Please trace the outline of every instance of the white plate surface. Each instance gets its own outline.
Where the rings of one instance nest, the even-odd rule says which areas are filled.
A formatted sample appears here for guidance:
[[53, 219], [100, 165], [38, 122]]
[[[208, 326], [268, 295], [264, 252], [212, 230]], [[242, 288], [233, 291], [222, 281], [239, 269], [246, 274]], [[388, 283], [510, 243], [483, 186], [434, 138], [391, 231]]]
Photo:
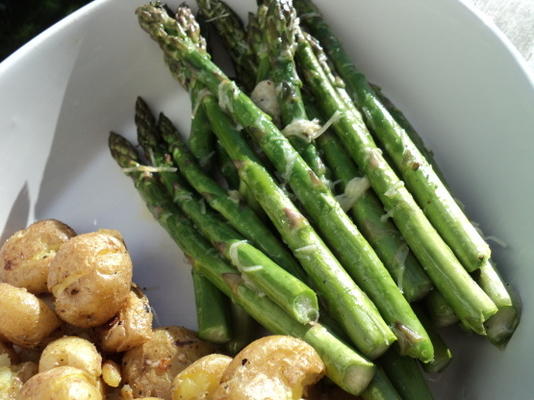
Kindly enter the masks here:
[[[403, 109], [434, 151], [457, 197], [465, 203], [469, 214], [487, 233], [505, 240], [507, 248], [494, 247], [495, 259], [503, 275], [519, 290], [524, 306], [523, 322], [505, 351], [498, 350], [480, 338], [452, 331], [448, 335], [455, 351], [454, 364], [433, 383], [438, 399], [534, 399], [534, 321], [531, 309], [534, 304], [534, 247], [532, 243], [534, 183], [534, 84], [521, 59], [502, 34], [461, 3], [453, 0], [406, 0], [398, 3], [388, 0], [318, 1], [357, 64]], [[81, 233], [101, 228], [117, 228], [124, 234], [135, 264], [135, 280], [145, 287], [152, 303], [158, 311], [159, 323], [195, 326], [193, 296], [188, 269], [180, 251], [148, 214], [129, 179], [125, 178], [107, 152], [107, 138], [110, 128], [134, 139], [133, 108], [136, 95], [142, 95], [157, 110], [164, 110], [187, 133], [191, 111], [188, 98], [166, 70], [159, 49], [138, 26], [133, 11], [139, 0], [98, 0], [49, 29], [0, 64], [0, 226], [2, 238], [34, 220], [52, 217], [65, 221]], [[253, 8], [253, 0], [229, 2], [243, 13]]]

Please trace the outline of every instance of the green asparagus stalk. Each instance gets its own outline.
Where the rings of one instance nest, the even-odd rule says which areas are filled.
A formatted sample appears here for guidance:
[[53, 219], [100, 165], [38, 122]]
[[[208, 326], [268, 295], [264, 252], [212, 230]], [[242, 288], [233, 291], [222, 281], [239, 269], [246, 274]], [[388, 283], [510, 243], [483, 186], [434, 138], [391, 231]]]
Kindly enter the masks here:
[[265, 294], [274, 302], [299, 322], [305, 324], [317, 321], [319, 315], [317, 298], [314, 292], [302, 282], [279, 266], [260, 251], [248, 243], [236, 232], [208, 210], [203, 209], [196, 196], [184, 186], [174, 183], [171, 189], [175, 203], [179, 205], [184, 213], [191, 219], [200, 230], [229, 261], [237, 268], [245, 282]]
[[353, 194], [347, 191], [347, 186], [353, 185], [357, 190], [359, 184], [365, 184], [366, 180], [354, 164], [339, 141], [332, 133], [327, 131], [320, 136], [317, 140], [318, 145], [321, 149], [335, 177], [340, 180], [340, 191], [347, 193], [342, 199], [352, 201], [351, 214], [361, 231], [373, 247], [387, 268], [408, 301], [413, 302], [427, 295], [432, 288], [432, 284], [415, 257], [410, 251], [401, 235], [391, 221], [383, 218], [384, 212], [382, 205], [372, 190], [368, 189], [359, 195], [357, 191]]
[[[264, 224], [258, 216], [248, 207], [235, 201], [219, 184], [205, 174], [196, 163], [183, 142], [171, 121], [163, 115], [159, 115], [158, 126], [163, 138], [167, 141], [172, 156], [180, 171], [192, 187], [204, 197], [211, 207], [220, 212], [234, 228], [258, 247], [278, 264], [294, 275], [300, 278], [304, 276], [302, 269], [284, 246]], [[204, 97], [203, 103], [207, 97]]]
[[[197, 106], [198, 98], [192, 98], [192, 102], [193, 106], [192, 115], [190, 134], [187, 140], [188, 146], [191, 152], [199, 162], [200, 166], [205, 170], [210, 170], [216, 154], [216, 139], [212, 132], [203, 108]], [[202, 95], [202, 93], [196, 95]]]
[[242, 22], [239, 16], [224, 2], [220, 0], [197, 0], [200, 13], [206, 18], [206, 22], [212, 24], [221, 38], [232, 59], [237, 78], [240, 83], [247, 91], [253, 89], [256, 72], [255, 60], [246, 38], [246, 33]]
[[484, 322], [497, 311], [496, 306], [469, 275], [426, 217], [404, 185], [386, 161], [368, 131], [359, 112], [354, 108], [349, 107], [339, 96], [328, 80], [317, 61], [312, 49], [304, 36], [300, 36], [300, 45], [297, 52], [297, 57], [306, 80], [315, 97], [320, 100], [319, 105], [324, 115], [338, 115], [337, 121], [332, 124], [336, 133], [356, 163], [360, 167], [388, 212], [385, 217], [392, 217], [400, 232], [436, 287], [445, 298], [465, 325], [478, 334], [485, 334]]
[[222, 146], [218, 142], [216, 148], [217, 160], [217, 164], [219, 167], [222, 174], [225, 179], [229, 189], [234, 190], [238, 190], [240, 186], [240, 182], [238, 173], [236, 168], [232, 161]]
[[109, 145], [112, 156], [134, 181], [135, 186], [145, 201], [147, 206], [155, 218], [190, 258], [196, 259], [199, 271], [219, 289], [228, 296], [267, 329], [274, 333], [291, 335], [303, 339], [315, 348], [325, 364], [328, 377], [349, 393], [358, 394], [366, 388], [374, 374], [374, 366], [334, 336], [325, 328], [318, 323], [306, 326], [296, 322], [271, 301], [245, 285], [239, 274], [219, 257], [216, 251], [192, 226], [189, 220], [182, 215], [173, 205], [164, 188], [160, 186], [152, 174], [140, 171], [137, 152], [132, 145], [119, 135], [110, 134]]
[[215, 343], [227, 343], [232, 339], [232, 335], [228, 312], [228, 303], [227, 298], [194, 268], [192, 270], [192, 278], [195, 296], [196, 313], [197, 317], [198, 334], [200, 338]]
[[426, 329], [432, 341], [434, 352], [434, 359], [429, 363], [424, 364], [423, 367], [426, 372], [433, 373], [440, 372], [447, 367], [452, 359], [452, 352], [434, 326], [422, 307], [418, 304], [413, 305], [413, 306], [416, 313]]
[[[209, 1], [198, 1], [201, 11], [215, 21], [215, 25], [227, 48], [232, 52], [241, 54], [246, 49], [247, 57], [243, 56], [235, 58], [233, 63], [244, 63], [243, 69], [247, 68], [252, 75], [256, 76], [255, 65], [249, 62], [254, 49], [261, 49], [262, 54], [256, 54], [257, 59], [271, 60], [269, 77], [273, 80], [258, 82], [253, 92], [253, 100], [257, 96], [263, 101], [273, 104], [279, 100], [265, 98], [279, 95], [282, 112], [282, 123], [286, 125], [293, 123], [292, 135], [288, 137], [290, 142], [321, 180], [329, 184], [326, 167], [321, 159], [316, 147], [305, 134], [320, 130], [318, 124], [308, 120], [302, 108], [291, 106], [288, 100], [296, 103], [300, 91], [298, 87], [301, 83], [296, 76], [292, 53], [285, 60], [279, 59], [284, 50], [278, 48], [278, 38], [280, 23], [276, 24], [271, 23], [285, 17], [286, 13], [280, 12], [279, 2], [271, 2], [270, 7], [260, 6], [266, 12], [261, 12], [254, 19], [258, 20], [257, 34], [258, 38], [253, 40], [259, 44], [251, 47], [247, 41], [247, 34], [241, 22], [237, 23], [235, 12], [227, 5], [219, 0]], [[270, 113], [268, 108], [262, 108], [262, 102], [257, 105], [272, 116], [273, 120], [278, 120], [280, 115]], [[273, 90], [266, 90], [273, 84]], [[270, 25], [270, 29], [266, 29], [266, 24]], [[297, 126], [300, 120], [300, 131]], [[288, 23], [295, 23], [295, 21], [288, 21]], [[266, 32], [271, 33], [265, 37]], [[232, 15], [231, 19], [226, 15]], [[296, 85], [296, 90], [292, 89]], [[275, 85], [279, 89], [274, 89]]]
[[[228, 318], [228, 302], [221, 292], [202, 276], [192, 270], [192, 280], [195, 297], [198, 331], [199, 337], [215, 343], [224, 343], [229, 341], [232, 333]], [[139, 96], [136, 102], [135, 122], [139, 133], [140, 143], [145, 153], [146, 158], [156, 165], [156, 159], [161, 159], [160, 153], [163, 149], [160, 144], [156, 135], [149, 135], [141, 134], [145, 131], [153, 131], [155, 120], [148, 106]], [[161, 172], [170, 176], [174, 176], [174, 173]]]
[[[267, 12], [267, 6], [264, 4], [258, 4], [257, 14], [249, 13], [249, 20], [246, 32], [246, 38], [255, 59], [256, 77], [255, 82], [257, 83], [268, 79], [269, 72], [271, 67], [268, 49], [263, 36], [262, 25]], [[272, 117], [278, 117], [278, 115]]]
[[360, 397], [364, 400], [402, 400], [402, 398], [399, 394], [382, 368], [377, 367], [374, 378], [369, 385], [361, 395]]
[[421, 369], [417, 361], [408, 357], [400, 356], [397, 349], [392, 348], [380, 358], [380, 362], [387, 375], [403, 399], [416, 399], [418, 400], [433, 399], [433, 397], [421, 371]]
[[233, 335], [229, 342], [225, 344], [226, 351], [231, 355], [235, 355], [246, 346], [253, 341], [258, 330], [258, 327], [256, 321], [250, 317], [242, 307], [235, 303], [231, 303], [231, 316]]
[[476, 270], [490, 258], [491, 251], [488, 245], [465, 215], [430, 164], [405, 131], [382, 104], [363, 74], [353, 64], [341, 44], [310, 0], [296, 0], [296, 4], [306, 25], [312, 33], [322, 44], [345, 82], [349, 94], [360, 109], [372, 130], [401, 174], [407, 186], [430, 221], [469, 272]]
[[446, 327], [454, 324], [458, 322], [458, 318], [454, 311], [449, 305], [444, 297], [440, 293], [436, 291], [432, 291], [425, 299], [427, 310], [432, 320], [434, 325], [438, 327]]
[[[402, 342], [403, 352], [426, 362], [433, 358], [432, 346], [424, 329], [378, 257], [334, 198], [329, 189], [315, 174], [266, 115], [231, 81], [188, 39], [183, 29], [160, 8], [149, 6], [138, 8], [138, 15], [141, 26], [159, 43], [168, 58], [185, 63], [192, 71], [192, 75], [219, 97], [219, 102], [234, 119], [251, 133], [267, 156], [290, 185], [293, 191], [340, 257], [345, 267], [371, 297]], [[214, 126], [211, 113], [207, 108], [207, 113], [212, 123], [212, 128], [231, 157], [242, 165], [254, 165], [249, 156], [241, 152], [243, 145], [236, 146], [236, 142], [226, 145]], [[266, 208], [264, 193], [255, 196], [269, 216]], [[259, 186], [257, 182], [249, 182], [240, 171], [241, 179], [245, 180], [250, 189], [254, 191], [253, 185]], [[274, 223], [279, 223], [279, 216], [269, 215]]]
[[[301, 89], [302, 83], [297, 74], [293, 57], [296, 49], [295, 33], [298, 28], [298, 21], [295, 11], [289, 2], [282, 0], [270, 0], [263, 3], [268, 8], [263, 17], [259, 22], [259, 27], [263, 35], [262, 39], [265, 43], [271, 66], [269, 74], [279, 106], [282, 131], [288, 138], [291, 144], [309, 166], [323, 182], [330, 186], [325, 165], [322, 160], [316, 147], [312, 141], [321, 128], [317, 120], [309, 120], [302, 100]], [[260, 88], [261, 81], [256, 88]]]
[[521, 308], [518, 300], [513, 298], [509, 290], [503, 282], [494, 266], [489, 261], [481, 267], [479, 271], [478, 282], [481, 287], [498, 307], [499, 311], [486, 322], [486, 327], [488, 339], [494, 344], [500, 346], [504, 345], [508, 342], [520, 321]]
[[[162, 167], [161, 179], [167, 189], [172, 195], [174, 201], [212, 243], [237, 269], [247, 283], [256, 287], [298, 321], [304, 324], [317, 321], [319, 312], [317, 299], [315, 293], [298, 279], [279, 266], [258, 249], [246, 242], [242, 236], [220, 219], [218, 215], [206, 207], [178, 174], [164, 171], [169, 166], [163, 154], [158, 154], [158, 134], [155, 121], [147, 107], [136, 107], [136, 119], [149, 122], [139, 126], [138, 133], [138, 141], [143, 144], [145, 152], [153, 155], [153, 163], [155, 167]], [[167, 129], [164, 137], [169, 133]]]
[[271, 176], [256, 159], [252, 151], [213, 97], [205, 97], [204, 102], [213, 130], [222, 144], [236, 162], [241, 179], [245, 181], [272, 221], [307, 273], [315, 289], [328, 305], [328, 310], [343, 327], [353, 342], [369, 357], [376, 357], [384, 351], [395, 338], [380, 316], [374, 305], [368, 298], [354, 283], [314, 230], [311, 225], [290, 200], [282, 189], [278, 187]]
[[370, 85], [382, 104], [410, 138], [415, 145], [431, 166], [434, 171], [439, 177], [444, 184], [446, 184], [444, 176], [435, 159], [433, 153], [426, 145], [421, 137], [400, 109], [388, 98], [384, 94], [379, 86], [370, 83]]
[[[500, 345], [504, 344], [509, 340], [518, 324], [520, 319], [520, 307], [516, 300], [512, 298], [509, 290], [503, 282], [494, 266], [488, 260], [475, 275], [479, 284], [484, 291], [498, 307], [498, 312], [485, 323], [488, 338], [493, 344]], [[372, 86], [384, 105], [399, 124], [405, 131], [427, 160], [445, 185], [448, 185], [431, 151], [425, 145], [422, 139], [417, 132], [404, 115], [390, 100], [385, 97], [379, 88]], [[446, 307], [442, 306], [436, 309], [445, 317], [447, 313]], [[439, 298], [436, 302], [440, 303], [444, 300]], [[435, 316], [440, 320], [444, 318], [439, 316]], [[449, 315], [453, 311], [449, 309]]]

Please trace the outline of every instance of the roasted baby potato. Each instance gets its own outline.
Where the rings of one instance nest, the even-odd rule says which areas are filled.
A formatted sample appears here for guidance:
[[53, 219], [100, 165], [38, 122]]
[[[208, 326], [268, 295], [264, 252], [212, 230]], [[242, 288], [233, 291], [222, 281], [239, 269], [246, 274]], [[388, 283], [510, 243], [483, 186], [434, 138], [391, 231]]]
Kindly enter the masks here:
[[307, 343], [299, 339], [287, 336], [267, 336], [254, 341], [242, 350], [232, 361], [224, 372], [220, 385], [213, 395], [213, 400], [253, 400], [286, 399], [298, 400], [304, 397], [307, 387], [315, 383], [324, 375], [325, 367], [317, 352]]
[[47, 279], [49, 266], [60, 246], [76, 234], [70, 227], [57, 220], [49, 219], [39, 221], [22, 230], [17, 232], [7, 239], [0, 250], [0, 282], [5, 282], [17, 287], [23, 287], [35, 294], [47, 292]]
[[210, 354], [199, 359], [180, 372], [173, 380], [171, 392], [172, 400], [211, 400], [213, 394], [218, 387], [221, 381], [224, 372], [232, 360], [230, 357], [219, 354]]
[[43, 372], [61, 366], [71, 366], [83, 370], [95, 378], [95, 379], [101, 375], [102, 357], [98, 352], [94, 344], [82, 338], [71, 336], [67, 336], [56, 340], [47, 345], [43, 351], [39, 363], [39, 372]]
[[131, 386], [135, 397], [155, 396], [167, 400], [171, 400], [171, 385], [174, 377], [186, 367], [196, 360], [214, 351], [214, 346], [199, 339], [195, 333], [185, 328], [179, 327], [168, 327], [154, 330], [152, 337], [149, 341], [125, 353], [122, 363], [123, 380]]
[[109, 352], [121, 352], [129, 350], [144, 343], [149, 340], [152, 334], [152, 325], [153, 317], [148, 300], [141, 290], [134, 286], [130, 292], [124, 305], [117, 315], [115, 316], [102, 327], [98, 331], [100, 339], [100, 344], [103, 350]]
[[24, 288], [18, 288], [6, 283], [0, 283], [0, 334], [13, 343], [23, 347], [33, 347], [37, 345], [61, 324], [53, 311], [41, 300]]
[[63, 366], [39, 373], [31, 378], [23, 385], [19, 395], [18, 400], [102, 400], [102, 395], [99, 389], [97, 388], [95, 379], [84, 371], [70, 366]]
[[93, 327], [103, 324], [117, 314], [126, 302], [131, 285], [132, 273], [132, 265], [130, 257], [123, 242], [117, 236], [106, 231], [99, 231], [76, 236], [61, 246], [50, 266], [48, 277], [48, 288], [54, 294], [56, 310], [61, 319], [73, 325], [81, 327]]

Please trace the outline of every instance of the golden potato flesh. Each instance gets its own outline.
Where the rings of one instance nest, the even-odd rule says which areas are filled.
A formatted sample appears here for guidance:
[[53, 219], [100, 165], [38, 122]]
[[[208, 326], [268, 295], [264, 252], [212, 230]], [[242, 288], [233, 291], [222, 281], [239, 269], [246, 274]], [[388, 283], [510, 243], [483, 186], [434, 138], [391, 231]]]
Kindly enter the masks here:
[[173, 380], [171, 395], [173, 400], [211, 400], [213, 394], [218, 387], [221, 381], [224, 372], [232, 360], [230, 357], [219, 354], [210, 354], [199, 359], [180, 372]]
[[48, 281], [49, 290], [54, 294], [57, 314], [65, 321], [73, 325], [81, 327], [93, 327], [103, 324], [117, 314], [126, 302], [132, 282], [132, 265], [130, 257], [122, 241], [115, 236], [105, 232], [95, 232], [76, 236], [61, 246], [49, 268]]
[[149, 340], [152, 334], [152, 325], [153, 317], [148, 300], [139, 289], [133, 288], [128, 295], [126, 303], [116, 316], [109, 321], [99, 330], [100, 344], [103, 350], [109, 352], [121, 352], [129, 350], [144, 343]]
[[92, 376], [96, 378], [101, 375], [102, 357], [98, 352], [94, 344], [82, 338], [72, 336], [68, 336], [56, 340], [47, 345], [43, 351], [39, 363], [39, 372], [43, 372], [61, 366], [71, 366], [83, 370]]
[[23, 383], [37, 372], [37, 367], [35, 363], [30, 362], [26, 362], [14, 365], [15, 355], [11, 354], [11, 350], [0, 343], [0, 400], [15, 400], [17, 397], [22, 387]]
[[287, 336], [267, 336], [253, 342], [246, 347], [234, 358], [225, 371], [220, 385], [213, 395], [213, 400], [253, 400], [286, 399], [298, 400], [303, 397], [308, 386], [314, 384], [324, 375], [325, 369], [324, 364], [315, 350], [307, 343], [299, 339]]
[[116, 388], [120, 385], [122, 378], [120, 367], [118, 364], [111, 360], [106, 360], [102, 365], [102, 378], [105, 384], [113, 388]]
[[160, 397], [166, 400], [171, 400], [171, 385], [175, 376], [186, 367], [198, 359], [214, 351], [214, 346], [199, 339], [195, 333], [185, 328], [179, 327], [168, 327], [154, 330], [152, 337], [149, 341], [125, 353], [122, 363], [123, 380], [131, 386], [135, 397]]
[[24, 384], [17, 400], [102, 400], [102, 395], [96, 385], [95, 379], [84, 371], [79, 369], [67, 366], [61, 366], [35, 375]]
[[49, 219], [36, 222], [28, 227], [13, 234], [4, 244], [0, 250], [0, 282], [5, 282], [17, 287], [23, 287], [36, 294], [47, 292], [47, 279], [49, 266], [60, 246], [75, 235], [74, 231], [66, 225], [56, 220]]
[[18, 288], [5, 283], [0, 283], [0, 334], [13, 343], [23, 347], [33, 347], [37, 345], [61, 324], [53, 311], [40, 299], [30, 293], [24, 288]]
[[7, 366], [9, 367], [10, 365], [15, 364], [18, 359], [17, 355], [13, 349], [10, 344], [0, 341], [0, 367]]

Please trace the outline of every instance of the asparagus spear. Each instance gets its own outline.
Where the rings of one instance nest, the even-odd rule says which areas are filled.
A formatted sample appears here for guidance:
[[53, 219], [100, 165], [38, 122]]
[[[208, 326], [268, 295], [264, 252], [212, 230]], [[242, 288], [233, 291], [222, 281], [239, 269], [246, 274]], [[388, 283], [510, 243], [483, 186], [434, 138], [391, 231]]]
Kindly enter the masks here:
[[369, 385], [361, 395], [362, 400], [403, 400], [399, 394], [382, 368], [378, 367], [377, 368], [373, 379]]
[[305, 37], [301, 34], [297, 57], [306, 80], [311, 90], [320, 101], [319, 105], [324, 115], [334, 115], [336, 112], [339, 117], [333, 124], [336, 133], [358, 166], [361, 167], [369, 182], [388, 212], [387, 216], [392, 218], [413, 252], [433, 282], [435, 286], [445, 298], [465, 325], [478, 334], [485, 334], [484, 322], [497, 311], [496, 306], [469, 275], [447, 245], [435, 230], [404, 185], [386, 161], [370, 135], [358, 111], [342, 100], [325, 75]]
[[[190, 134], [187, 140], [188, 146], [191, 152], [199, 162], [200, 166], [205, 170], [210, 170], [216, 154], [216, 139], [212, 132], [203, 108], [197, 106], [198, 102], [198, 98], [192, 98], [193, 107]], [[197, 95], [202, 95], [202, 93]]]
[[479, 274], [478, 281], [481, 287], [498, 307], [499, 311], [486, 322], [486, 327], [488, 339], [494, 344], [499, 346], [506, 344], [511, 337], [520, 321], [521, 310], [519, 302], [511, 296], [510, 292], [500, 277], [497, 271], [489, 261], [482, 266], [478, 272]]
[[[262, 6], [266, 11], [258, 14], [253, 25], [257, 33], [250, 40], [256, 45], [252, 46], [247, 42], [247, 34], [241, 22], [231, 8], [220, 0], [200, 1], [198, 3], [202, 13], [215, 21], [215, 25], [226, 47], [233, 53], [242, 54], [234, 59], [235, 64], [243, 63], [242, 68], [249, 70], [249, 74], [256, 75], [255, 65], [249, 61], [256, 48], [261, 54], [255, 54], [258, 59], [265, 59], [266, 64], [270, 58], [270, 64], [269, 83], [280, 89], [272, 91], [278, 93], [282, 112], [282, 123], [286, 125], [293, 123], [294, 128], [300, 123], [301, 128], [306, 126], [307, 132], [311, 133], [320, 129], [319, 125], [307, 119], [303, 108], [296, 105], [292, 107], [291, 102], [297, 103], [300, 82], [295, 72], [292, 54], [293, 50], [289, 50], [286, 59], [282, 60], [280, 56], [284, 51], [277, 46], [279, 34], [284, 31], [279, 29], [284, 25], [279, 22], [288, 14], [281, 12], [279, 2], [271, 2], [270, 7]], [[315, 145], [298, 129], [293, 129], [291, 133], [298, 134], [289, 136], [290, 142], [321, 180], [329, 184], [326, 167], [322, 161]], [[273, 95], [269, 91], [265, 90], [266, 82], [262, 77], [253, 92], [263, 100], [267, 97]], [[269, 113], [268, 109], [264, 109], [274, 120], [278, 120], [278, 115]], [[247, 56], [242, 55], [246, 48]], [[268, 104], [276, 102], [271, 99]], [[289, 25], [296, 21], [288, 21]], [[270, 29], [265, 29], [268, 24]]]
[[228, 343], [232, 337], [232, 334], [229, 321], [228, 308], [228, 302], [226, 297], [194, 268], [192, 270], [192, 279], [194, 288], [197, 319], [198, 333], [199, 337], [205, 340], [215, 343]]
[[269, 76], [274, 86], [280, 112], [282, 131], [288, 138], [291, 144], [309, 166], [323, 182], [330, 186], [325, 165], [322, 160], [316, 147], [312, 141], [321, 128], [317, 120], [309, 120], [301, 96], [301, 89], [302, 83], [297, 74], [293, 57], [296, 48], [295, 35], [298, 24], [295, 11], [289, 2], [282, 0], [270, 0], [263, 3], [268, 8], [262, 18], [258, 18], [258, 23], [270, 62]]
[[[307, 220], [294, 205], [261, 164], [228, 117], [213, 98], [206, 96], [202, 99], [213, 130], [220, 142], [232, 158], [238, 168], [241, 180], [245, 181], [270, 218], [288, 245], [302, 264], [312, 281], [315, 289], [328, 305], [329, 310], [337, 321], [342, 324], [347, 333], [358, 347], [370, 357], [376, 357], [384, 351], [395, 338], [369, 299], [354, 283], [340, 265]], [[150, 6], [139, 8], [140, 21], [150, 30], [151, 18], [156, 22], [162, 20], [169, 24], [170, 31], [181, 29], [174, 21], [167, 17], [162, 9]], [[177, 78], [186, 73], [192, 73], [193, 69], [180, 68], [181, 59], [176, 58], [170, 61], [171, 70]], [[177, 37], [167, 36], [165, 31], [158, 31], [172, 40]], [[195, 50], [191, 54], [202, 56], [202, 53]], [[170, 54], [166, 58], [169, 64]]]
[[258, 327], [256, 321], [250, 317], [242, 307], [237, 304], [232, 302], [231, 305], [231, 314], [232, 328], [234, 333], [231, 339], [224, 346], [227, 352], [231, 355], [235, 355], [246, 346], [253, 341]]
[[[245, 241], [243, 237], [219, 218], [217, 214], [206, 208], [189, 188], [181, 176], [175, 173], [161, 172], [161, 179], [167, 189], [182, 210], [214, 245], [238, 270], [247, 283], [254, 285], [298, 321], [304, 324], [317, 321], [318, 317], [318, 303], [315, 293], [302, 282], [279, 266], [259, 250]], [[152, 154], [152, 162], [155, 167], [162, 167], [162, 171], [169, 166], [164, 156], [158, 149], [161, 145], [158, 140], [158, 134], [153, 116], [146, 106], [136, 108], [136, 120], [145, 122], [138, 125], [138, 139], [147, 154]], [[165, 136], [170, 131], [166, 129]]]
[[423, 365], [425, 371], [432, 373], [440, 372], [447, 367], [452, 359], [452, 352], [442, 338], [439, 333], [435, 328], [423, 309], [419, 304], [414, 305], [414, 309], [427, 330], [432, 342], [434, 349], [434, 360]]
[[[501, 345], [507, 342], [512, 335], [519, 322], [521, 312], [519, 304], [512, 297], [509, 290], [490, 261], [486, 261], [475, 274], [478, 284], [496, 305], [499, 311], [486, 322], [486, 330], [488, 338], [491, 342], [497, 345]], [[408, 121], [402, 112], [383, 94], [379, 88], [373, 86], [382, 103], [405, 131], [427, 160], [445, 185], [447, 185], [445, 178], [438, 165], [431, 151], [425, 147], [425, 144], [415, 129]], [[452, 310], [446, 308], [441, 303], [445, 300], [437, 298], [431, 301], [431, 305], [440, 304], [440, 308], [432, 308], [434, 311], [443, 314], [435, 316], [439, 321], [452, 313]], [[450, 318], [447, 322], [453, 321]]]
[[380, 358], [381, 365], [384, 369], [387, 375], [403, 399], [416, 399], [418, 400], [433, 399], [433, 397], [424, 378], [419, 365], [416, 360], [399, 355], [397, 349], [392, 348]]
[[439, 327], [444, 327], [452, 325], [458, 322], [458, 318], [453, 309], [449, 305], [444, 297], [440, 293], [436, 291], [432, 291], [425, 300], [427, 310], [434, 324]]
[[225, 179], [228, 186], [230, 190], [235, 190], [239, 189], [240, 185], [239, 175], [235, 166], [230, 158], [222, 146], [217, 142], [216, 148], [217, 160], [217, 164], [221, 172]]
[[[370, 246], [335, 200], [329, 189], [313, 172], [268, 117], [217, 68], [187, 37], [180, 25], [166, 15], [161, 8], [150, 6], [139, 7], [137, 12], [141, 26], [160, 44], [167, 57], [177, 62], [182, 62], [192, 70], [191, 74], [214, 93], [218, 94], [220, 104], [231, 114], [235, 121], [246, 127], [278, 170], [288, 181], [292, 190], [338, 253], [345, 267], [372, 298], [377, 305], [385, 319], [391, 324], [397, 336], [402, 339], [403, 351], [426, 362], [433, 358], [431, 343], [425, 331], [395, 283]], [[213, 124], [212, 112], [207, 109], [213, 129], [230, 156], [242, 166], [253, 166], [252, 158], [241, 151], [247, 143], [237, 146], [236, 142], [225, 144]], [[256, 197], [265, 210], [269, 214], [266, 208], [264, 193], [257, 193]], [[253, 185], [259, 186], [257, 182], [246, 180], [240, 170], [241, 179], [245, 180], [250, 189], [254, 191]], [[279, 225], [279, 216], [269, 215], [274, 223]]]
[[190, 154], [171, 121], [163, 115], [159, 115], [158, 126], [163, 137], [167, 142], [171, 153], [180, 171], [196, 191], [200, 193], [213, 208], [221, 213], [238, 232], [255, 244], [278, 264], [301, 279], [304, 275], [300, 266], [283, 245], [264, 224], [258, 216], [249, 208], [243, 204], [239, 204], [221, 187], [201, 170]]
[[344, 50], [341, 44], [310, 0], [296, 0], [296, 4], [306, 25], [312, 33], [323, 45], [346, 84], [348, 92], [362, 112], [367, 122], [397, 168], [401, 173], [407, 186], [433, 225], [469, 272], [476, 270], [490, 258], [490, 248], [465, 215], [430, 164], [405, 131], [382, 104], [363, 74], [357, 70]]
[[309, 223], [265, 169], [256, 159], [252, 151], [213, 97], [205, 97], [204, 102], [213, 130], [222, 144], [236, 162], [241, 179], [246, 182], [287, 244], [301, 263], [319, 295], [327, 303], [329, 312], [343, 327], [353, 342], [369, 357], [375, 357], [382, 353], [395, 338], [378, 313], [375, 307], [368, 298], [354, 283]]
[[[199, 336], [204, 339], [216, 343], [224, 343], [229, 341], [232, 333], [228, 318], [228, 303], [220, 291], [202, 276], [192, 270], [192, 279], [195, 296], [198, 330]], [[142, 132], [149, 131], [153, 128], [155, 122], [152, 113], [142, 98], [138, 97], [136, 103], [135, 121], [139, 134], [140, 143], [145, 153], [146, 158], [155, 164], [156, 159], [161, 158], [161, 153], [164, 149], [160, 145], [155, 135], [146, 135]], [[173, 173], [165, 173], [161, 172], [173, 177]]]
[[400, 126], [401, 126], [412, 141], [429, 163], [434, 171], [439, 177], [444, 184], [446, 184], [445, 178], [434, 157], [433, 153], [425, 144], [423, 140], [399, 108], [388, 98], [384, 94], [379, 86], [370, 83], [370, 85], [382, 104]]
[[[432, 284], [415, 257], [410, 251], [400, 233], [390, 221], [383, 218], [384, 212], [382, 205], [372, 190], [367, 190], [354, 199], [352, 194], [347, 195], [353, 203], [350, 211], [359, 228], [378, 254], [408, 301], [413, 302], [425, 296], [432, 288]], [[346, 191], [351, 182], [356, 184], [366, 180], [354, 164], [339, 141], [332, 133], [327, 131], [318, 138], [317, 142], [336, 178], [340, 180], [340, 191]]]
[[293, 320], [271, 301], [246, 286], [240, 276], [216, 254], [215, 250], [191, 225], [190, 221], [177, 210], [163, 188], [158, 183], [152, 174], [139, 171], [138, 155], [134, 147], [125, 139], [119, 135], [111, 133], [109, 140], [109, 146], [113, 157], [122, 168], [128, 168], [128, 173], [152, 214], [188, 256], [196, 260], [195, 267], [220, 290], [241, 306], [254, 318], [267, 329], [274, 333], [286, 334], [301, 338], [314, 347], [325, 363], [328, 377], [349, 393], [358, 394], [368, 385], [374, 374], [374, 366], [334, 336], [325, 328], [319, 324], [305, 326]]
[[246, 241], [235, 231], [207, 209], [203, 209], [196, 196], [181, 183], [175, 181], [170, 185], [166, 185], [168, 190], [170, 189], [174, 200], [201, 231], [228, 260], [238, 269], [246, 283], [262, 291], [274, 302], [299, 322], [305, 324], [317, 321], [319, 315], [317, 298], [314, 292], [298, 279], [276, 264], [264, 254]]
[[[506, 285], [502, 280], [494, 266], [488, 261], [481, 266], [479, 271], [475, 272], [479, 285], [498, 307], [499, 311], [485, 323], [488, 339], [493, 343], [497, 345], [505, 344], [509, 340], [518, 324], [520, 319], [520, 307], [516, 300], [513, 299]], [[405, 131], [427, 160], [445, 185], [448, 185], [435, 160], [431, 151], [425, 147], [423, 140], [401, 111], [388, 99], [384, 96], [380, 89], [374, 86], [375, 91], [384, 105], [399, 124]], [[442, 305], [444, 300], [439, 298], [430, 302], [434, 305], [436, 303], [441, 304], [441, 308], [433, 309], [441, 314], [434, 317], [440, 320], [451, 314], [452, 310], [448, 309]], [[447, 322], [453, 321], [450, 318]]]
[[229, 53], [236, 71], [236, 77], [246, 90], [251, 90], [254, 86], [254, 80], [256, 68], [255, 61], [252, 51], [246, 39], [246, 34], [240, 17], [225, 2], [218, 0], [197, 0], [200, 13], [206, 18], [206, 22], [213, 24], [217, 32], [223, 40], [225, 46]]

